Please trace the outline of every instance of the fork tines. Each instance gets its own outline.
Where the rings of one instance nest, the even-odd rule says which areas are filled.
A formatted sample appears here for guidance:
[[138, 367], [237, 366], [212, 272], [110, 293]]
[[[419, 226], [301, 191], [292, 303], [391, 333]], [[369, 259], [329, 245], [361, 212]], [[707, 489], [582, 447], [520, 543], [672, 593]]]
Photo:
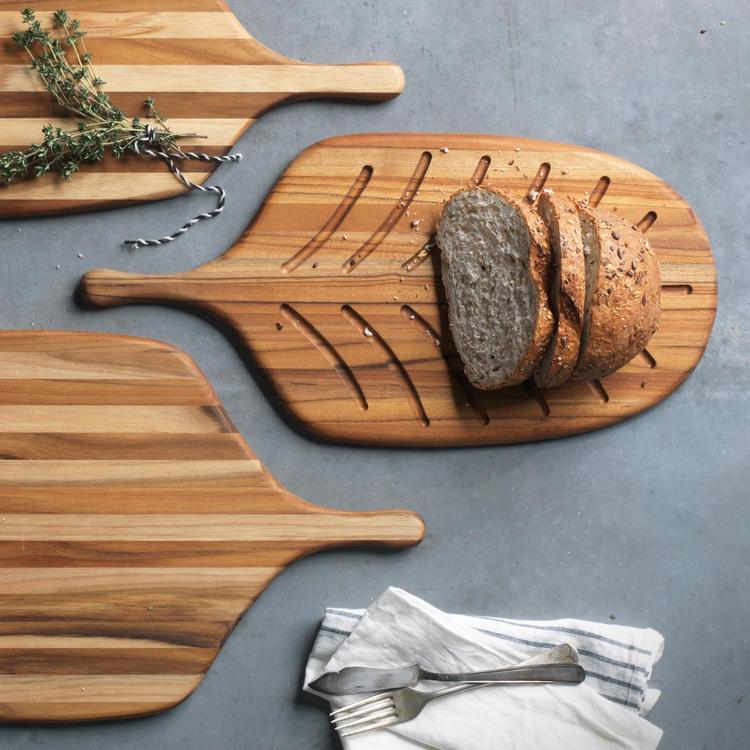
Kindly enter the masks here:
[[381, 693], [355, 702], [331, 712], [330, 716], [334, 727], [342, 737], [353, 735], [387, 727], [397, 722], [397, 716], [392, 694], [385, 694]]

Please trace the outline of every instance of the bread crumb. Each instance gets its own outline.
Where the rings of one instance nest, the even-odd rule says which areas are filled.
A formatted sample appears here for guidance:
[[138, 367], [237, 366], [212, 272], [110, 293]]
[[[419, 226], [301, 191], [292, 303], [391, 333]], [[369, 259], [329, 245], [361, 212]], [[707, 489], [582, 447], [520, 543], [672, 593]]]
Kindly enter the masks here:
[[277, 330], [281, 331], [284, 327], [285, 326], [281, 323], [277, 321], [275, 325]]
[[520, 152], [521, 150], [521, 148], [519, 147], [515, 147], [514, 150], [516, 152]]
[[449, 148], [445, 146], [444, 146], [440, 148], [440, 151], [443, 153], [449, 153]]
[[373, 337], [374, 334], [373, 333], [368, 327], [365, 327], [363, 331], [363, 334], [367, 337]]
[[422, 220], [417, 218], [411, 221], [410, 226], [414, 229], [418, 229], [422, 222]]
[[562, 169], [561, 172], [562, 175], [566, 175], [568, 174], [568, 170], [566, 169]]

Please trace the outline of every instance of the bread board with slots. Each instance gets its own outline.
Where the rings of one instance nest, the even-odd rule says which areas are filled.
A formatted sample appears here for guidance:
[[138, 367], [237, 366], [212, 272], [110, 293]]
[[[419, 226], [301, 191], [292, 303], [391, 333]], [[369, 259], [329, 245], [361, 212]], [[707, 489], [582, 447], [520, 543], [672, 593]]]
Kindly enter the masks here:
[[[85, 42], [97, 74], [106, 81], [105, 90], [128, 117], [144, 116], [144, 100], [151, 95], [175, 132], [196, 133], [204, 137], [180, 139], [180, 146], [214, 155], [227, 154], [247, 128], [266, 111], [280, 104], [311, 98], [332, 97], [382, 101], [398, 95], [405, 86], [401, 67], [385, 61], [346, 65], [318, 65], [291, 59], [265, 47], [248, 33], [223, 0], [78, 0], [62, 5], [87, 33]], [[69, 184], [53, 174], [0, 187], [0, 217], [29, 216], [103, 209], [174, 196], [186, 191], [159, 159], [133, 156], [119, 160], [107, 158], [101, 163], [86, 165]], [[36, 73], [30, 69], [28, 56], [11, 39], [13, 33], [22, 29], [20, 11], [30, 3], [0, 0], [0, 151], [24, 148], [42, 139], [42, 127], [49, 122], [62, 126], [76, 124], [56, 108]], [[185, 164], [185, 175], [196, 184], [205, 182], [217, 165], [192, 161]], [[45, 28], [51, 28], [51, 14], [61, 3], [39, 0], [31, 4]], [[329, 34], [337, 33], [333, 23]]]
[[326, 548], [368, 544], [400, 548], [418, 544], [424, 531], [420, 518], [409, 511], [348, 512], [326, 509], [304, 502], [280, 485], [258, 460], [233, 425], [204, 376], [184, 353], [161, 342], [110, 335], [38, 331], [0, 333], [0, 722], [94, 720], [150, 714], [172, 707], [194, 692], [238, 620], [276, 575], [299, 557]]
[[[243, 237], [221, 257], [187, 273], [153, 276], [94, 269], [83, 278], [80, 297], [90, 306], [109, 307], [133, 302], [175, 304], [208, 315], [233, 331], [277, 393], [282, 404], [311, 434], [333, 441], [404, 446], [440, 446], [509, 443], [567, 436], [614, 424], [660, 403], [686, 379], [702, 356], [715, 318], [717, 298], [716, 272], [708, 239], [692, 208], [664, 181], [630, 162], [596, 150], [564, 144], [500, 136], [393, 133], [337, 137], [309, 147], [285, 171]], [[543, 186], [616, 212], [646, 231], [660, 263], [663, 286], [661, 327], [644, 352], [604, 381], [577, 381], [543, 392], [530, 385], [482, 393], [469, 386], [451, 339], [433, 234], [442, 205], [453, 192], [471, 183], [493, 185], [533, 197]]]

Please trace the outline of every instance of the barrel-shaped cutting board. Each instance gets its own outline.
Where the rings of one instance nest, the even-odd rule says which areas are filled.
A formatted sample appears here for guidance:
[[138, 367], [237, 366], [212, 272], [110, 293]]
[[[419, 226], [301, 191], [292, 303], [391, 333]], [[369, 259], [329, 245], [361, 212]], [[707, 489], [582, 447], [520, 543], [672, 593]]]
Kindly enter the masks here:
[[[510, 137], [401, 133], [338, 137], [308, 148], [284, 173], [242, 239], [220, 258], [187, 273], [164, 276], [131, 275], [105, 270], [92, 271], [83, 279], [82, 296], [89, 304], [104, 307], [133, 302], [169, 302], [211, 315], [235, 331], [277, 391], [285, 408], [315, 435], [337, 441], [423, 446], [504, 443], [559, 437], [611, 425], [660, 402], [684, 381], [702, 356], [714, 320], [717, 296], [716, 273], [707, 236], [691, 207], [663, 180], [627, 161], [589, 148]], [[533, 199], [544, 186], [617, 212], [646, 231], [660, 262], [663, 283], [661, 327], [642, 354], [604, 381], [577, 381], [543, 392], [531, 386], [479, 393], [468, 384], [448, 330], [445, 301], [433, 235], [442, 205], [454, 191], [471, 183], [499, 186]]]
[[324, 509], [300, 500], [274, 480], [237, 432], [205, 378], [185, 353], [157, 341], [107, 335], [37, 331], [0, 333], [0, 722], [89, 720], [150, 714], [174, 706], [194, 691], [240, 617], [275, 576], [294, 560], [316, 550], [345, 545], [376, 544], [399, 548], [419, 543], [424, 529], [419, 517], [407, 511], [352, 513]]
[[[42, 127], [48, 122], [65, 127], [76, 123], [64, 117], [29, 66], [29, 56], [10, 39], [13, 33], [23, 28], [19, 10], [31, 4], [45, 28], [51, 28], [51, 13], [62, 4], [88, 34], [84, 40], [97, 74], [106, 81], [104, 89], [128, 116], [144, 116], [144, 98], [152, 96], [174, 132], [198, 134], [203, 137], [182, 139], [181, 146], [215, 155], [226, 154], [255, 120], [277, 104], [311, 98], [340, 97], [381, 101], [399, 95], [405, 81], [401, 67], [386, 61], [346, 65], [318, 65], [294, 60], [272, 51], [251, 37], [223, 0], [72, 0], [71, 4], [41, 0], [32, 3], [0, 0], [0, 150], [23, 148], [41, 140]], [[68, 183], [53, 174], [38, 180], [25, 180], [0, 188], [0, 217], [25, 216], [99, 209], [178, 195], [186, 190], [159, 159], [133, 156], [119, 160], [108, 158], [102, 163], [86, 166]], [[193, 161], [181, 165], [190, 181], [202, 184], [217, 165]], [[332, 23], [329, 34], [337, 33]]]

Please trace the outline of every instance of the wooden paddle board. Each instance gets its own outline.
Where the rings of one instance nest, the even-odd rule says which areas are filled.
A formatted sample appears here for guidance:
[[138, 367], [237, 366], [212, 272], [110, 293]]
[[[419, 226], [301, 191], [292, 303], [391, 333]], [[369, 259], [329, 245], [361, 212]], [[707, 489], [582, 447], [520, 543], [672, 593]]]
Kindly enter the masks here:
[[[305, 99], [337, 97], [382, 101], [398, 95], [404, 87], [403, 71], [389, 61], [344, 65], [319, 65], [293, 60], [268, 49], [250, 35], [221, 0], [76, 0], [70, 5], [63, 4], [71, 17], [80, 19], [88, 51], [92, 53], [96, 74], [106, 81], [104, 89], [129, 117], [145, 115], [144, 100], [151, 95], [174, 133], [196, 133], [203, 137], [179, 140], [182, 147], [215, 155], [227, 154], [247, 128], [266, 111], [283, 103]], [[70, 183], [55, 175], [0, 187], [0, 218], [86, 211], [175, 196], [186, 190], [161, 160], [134, 156], [85, 166]], [[29, 57], [10, 37], [23, 28], [20, 11], [30, 3], [0, 0], [0, 151], [24, 148], [42, 139], [42, 127], [49, 122], [66, 128], [76, 124], [56, 107], [37, 74], [29, 68]], [[205, 182], [217, 165], [193, 161], [182, 163], [186, 176], [195, 183]], [[39, 0], [31, 4], [45, 29], [52, 26], [51, 14], [61, 3]]]
[[406, 511], [355, 513], [324, 509], [298, 499], [271, 476], [235, 429], [205, 377], [183, 352], [156, 341], [99, 334], [36, 332], [0, 332], [0, 722], [73, 721], [136, 716], [162, 711], [182, 701], [195, 690], [240, 617], [276, 575], [300, 556], [331, 547], [372, 544], [401, 548], [420, 542], [424, 528], [418, 516]]
[[[715, 316], [717, 296], [716, 273], [708, 239], [692, 208], [664, 181], [628, 161], [589, 148], [513, 137], [404, 133], [336, 137], [305, 150], [283, 174], [244, 236], [220, 258], [190, 272], [164, 276], [132, 275], [106, 270], [91, 271], [82, 281], [82, 299], [92, 306], [105, 307], [135, 302], [176, 304], [207, 314], [233, 330], [277, 391], [283, 406], [313, 434], [330, 440], [393, 445], [443, 446], [517, 442], [565, 436], [611, 425], [657, 404], [675, 390], [696, 366], [705, 348]], [[660, 262], [663, 283], [661, 327], [645, 351], [605, 381], [577, 381], [543, 392], [531, 386], [479, 393], [467, 383], [448, 330], [445, 302], [433, 232], [443, 204], [454, 191], [471, 183], [492, 185], [533, 197], [543, 186], [616, 212], [646, 231]]]

